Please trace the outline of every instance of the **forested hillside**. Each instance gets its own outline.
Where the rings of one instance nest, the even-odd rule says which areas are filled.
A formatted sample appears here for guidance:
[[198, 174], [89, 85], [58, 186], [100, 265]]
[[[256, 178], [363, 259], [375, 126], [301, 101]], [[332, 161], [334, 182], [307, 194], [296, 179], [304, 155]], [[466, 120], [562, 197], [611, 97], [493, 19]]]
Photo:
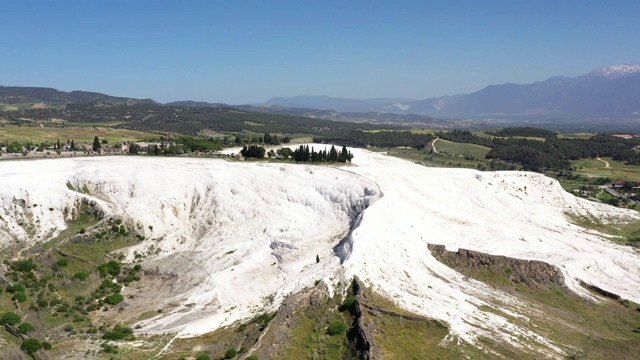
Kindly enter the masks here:
[[437, 138], [453, 142], [474, 144], [491, 148], [485, 158], [521, 165], [525, 170], [542, 171], [547, 169], [556, 170], [567, 169], [571, 167], [570, 160], [601, 157], [611, 157], [615, 160], [623, 161], [630, 165], [640, 164], [640, 153], [636, 149], [640, 144], [640, 137], [625, 138], [606, 133], [597, 134], [588, 139], [559, 139], [556, 133], [541, 129], [529, 128], [506, 128], [498, 131], [487, 131], [488, 136], [479, 136], [469, 131], [457, 130], [436, 132], [435, 135], [414, 133], [407, 131], [391, 131], [371, 132], [355, 131], [322, 138], [314, 138], [316, 142], [330, 142], [355, 146], [396, 147], [411, 147], [419, 149], [427, 147], [430, 142]]
[[14, 111], [0, 111], [0, 117], [16, 122], [23, 118], [44, 121], [54, 119], [61, 119], [68, 122], [94, 123], [119, 122], [118, 127], [147, 131], [160, 131], [177, 133], [189, 135], [195, 135], [200, 131], [206, 129], [230, 133], [244, 131], [262, 133], [266, 131], [275, 133], [321, 135], [339, 132], [346, 132], [358, 129], [364, 130], [385, 128], [389, 129], [398, 128], [393, 126], [347, 123], [296, 116], [250, 112], [228, 107], [217, 108], [195, 107], [181, 107], [165, 106], [149, 103], [138, 103], [130, 105], [110, 102], [99, 102], [95, 103], [83, 103], [67, 104], [64, 109], [45, 108], [41, 109], [25, 109]]

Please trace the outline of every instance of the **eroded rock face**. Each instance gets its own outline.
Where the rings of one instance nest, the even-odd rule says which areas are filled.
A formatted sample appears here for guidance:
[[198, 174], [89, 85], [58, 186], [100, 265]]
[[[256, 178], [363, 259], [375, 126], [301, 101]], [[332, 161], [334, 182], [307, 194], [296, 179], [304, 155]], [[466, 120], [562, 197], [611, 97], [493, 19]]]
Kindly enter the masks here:
[[293, 337], [289, 329], [293, 328], [305, 317], [315, 318], [318, 312], [324, 312], [319, 308], [326, 304], [330, 296], [328, 287], [323, 281], [316, 286], [300, 292], [288, 298], [280, 305], [274, 318], [270, 323], [267, 331], [259, 341], [252, 353], [260, 359], [275, 359], [282, 358], [286, 353], [286, 347]]
[[471, 250], [464, 249], [460, 249], [456, 252], [451, 251], [447, 251], [444, 245], [435, 245], [429, 244], [428, 247], [434, 257], [446, 264], [452, 264], [456, 267], [479, 268], [484, 268], [493, 272], [498, 273], [506, 274], [509, 280], [515, 283], [523, 283], [533, 288], [546, 288], [550, 285], [556, 285], [561, 287], [565, 287], [564, 276], [558, 267], [541, 261], [516, 259], [504, 256], [499, 256]]

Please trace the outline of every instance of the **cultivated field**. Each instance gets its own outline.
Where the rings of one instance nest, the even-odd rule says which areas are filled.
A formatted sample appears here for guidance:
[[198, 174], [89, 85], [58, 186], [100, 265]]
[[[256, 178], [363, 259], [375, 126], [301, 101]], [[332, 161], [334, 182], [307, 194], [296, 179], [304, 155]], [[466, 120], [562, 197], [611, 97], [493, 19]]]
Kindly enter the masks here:
[[[640, 166], [626, 165], [622, 162], [613, 160], [612, 158], [606, 157], [602, 157], [602, 161], [595, 159], [585, 159], [572, 161], [572, 165], [576, 167], [575, 173], [589, 177], [607, 177], [613, 180], [618, 179], [628, 181], [640, 181]], [[610, 165], [606, 168], [605, 160]]]
[[67, 126], [63, 128], [36, 127], [28, 126], [3, 125], [0, 129], [0, 142], [8, 142], [17, 141], [21, 142], [30, 141], [34, 143], [48, 142], [52, 143], [58, 140], [66, 142], [67, 139], [73, 139], [76, 143], [83, 142], [92, 142], [96, 135], [101, 139], [106, 139], [110, 144], [127, 141], [138, 141], [147, 138], [158, 137], [158, 134], [137, 131], [104, 127], [75, 127]]
[[458, 143], [440, 139], [435, 142], [435, 147], [437, 151], [454, 155], [464, 156], [470, 156], [476, 158], [484, 158], [490, 150], [490, 148], [474, 144], [462, 143]]

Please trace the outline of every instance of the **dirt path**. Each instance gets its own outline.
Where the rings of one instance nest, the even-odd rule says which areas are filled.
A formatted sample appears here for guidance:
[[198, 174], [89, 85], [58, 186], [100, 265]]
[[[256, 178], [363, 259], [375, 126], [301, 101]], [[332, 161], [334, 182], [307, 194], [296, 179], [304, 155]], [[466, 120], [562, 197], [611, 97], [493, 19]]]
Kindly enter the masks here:
[[595, 159], [598, 160], [604, 163], [605, 164], [605, 168], [610, 168], [610, 166], [609, 162], [606, 161], [601, 159], [601, 158], [600, 159], [599, 157]]
[[439, 139], [439, 137], [437, 137], [432, 141], [431, 145], [433, 152], [437, 154], [438, 152], [435, 146], [435, 144]]

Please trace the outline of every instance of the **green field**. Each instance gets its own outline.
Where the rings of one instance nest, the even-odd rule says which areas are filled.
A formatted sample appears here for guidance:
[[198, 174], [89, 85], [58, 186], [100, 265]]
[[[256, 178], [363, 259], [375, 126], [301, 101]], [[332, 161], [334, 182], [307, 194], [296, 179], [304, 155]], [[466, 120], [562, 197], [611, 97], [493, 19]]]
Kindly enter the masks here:
[[490, 148], [474, 144], [462, 143], [458, 143], [452, 142], [445, 140], [439, 139], [435, 143], [435, 147], [438, 152], [440, 152], [454, 155], [469, 156], [476, 158], [484, 158], [490, 150]]
[[48, 142], [65, 141], [72, 138], [76, 143], [81, 142], [92, 142], [96, 135], [101, 139], [106, 139], [111, 144], [126, 141], [138, 141], [145, 138], [156, 137], [158, 135], [150, 133], [130, 130], [101, 127], [74, 127], [54, 128], [23, 126], [5, 125], [0, 128], [0, 142], [9, 142], [14, 141], [23, 142], [30, 141], [34, 143]]
[[409, 129], [405, 130], [385, 129], [378, 129], [376, 130], [366, 130], [363, 132], [368, 132], [375, 133], [389, 131], [408, 131], [415, 134], [430, 134], [434, 135], [438, 132], [440, 132], [443, 130], [427, 129]]
[[607, 177], [613, 180], [618, 179], [628, 181], [640, 181], [640, 166], [630, 165], [626, 165], [622, 162], [613, 160], [612, 158], [604, 157], [601, 159], [609, 163], [609, 167], [607, 168], [605, 163], [596, 159], [584, 159], [572, 161], [572, 165], [576, 168], [575, 173], [588, 177]]
[[592, 138], [594, 134], [592, 133], [577, 133], [573, 134], [558, 134], [558, 138], [561, 139], [588, 139]]

